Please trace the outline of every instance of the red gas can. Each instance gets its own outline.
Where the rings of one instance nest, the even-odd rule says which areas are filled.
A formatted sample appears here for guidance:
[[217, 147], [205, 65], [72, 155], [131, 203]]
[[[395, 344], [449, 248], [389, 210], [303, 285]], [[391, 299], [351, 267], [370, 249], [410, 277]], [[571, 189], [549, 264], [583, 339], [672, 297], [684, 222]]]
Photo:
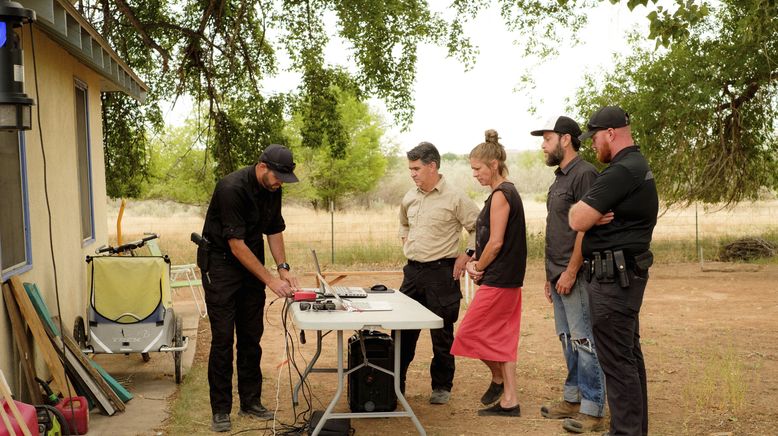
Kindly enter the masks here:
[[[23, 403], [22, 402], [14, 401], [28, 429], [33, 436], [39, 436], [37, 418], [37, 414], [34, 406]], [[8, 404], [3, 399], [2, 402], [2, 406], [10, 421], [15, 434], [19, 435], [23, 434]], [[10, 434], [5, 424], [0, 420], [0, 436], [6, 436]]]
[[87, 433], [88, 429], [89, 416], [88, 407], [88, 402], [86, 398], [82, 396], [75, 397], [62, 398], [55, 407], [62, 413], [69, 425], [69, 429], [76, 431], [78, 435], [83, 435]]

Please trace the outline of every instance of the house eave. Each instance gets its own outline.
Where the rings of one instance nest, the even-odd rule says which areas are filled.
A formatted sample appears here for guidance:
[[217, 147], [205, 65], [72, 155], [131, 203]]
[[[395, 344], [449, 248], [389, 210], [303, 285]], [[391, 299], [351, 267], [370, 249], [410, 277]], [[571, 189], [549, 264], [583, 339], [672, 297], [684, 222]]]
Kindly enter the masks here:
[[101, 92], [123, 92], [141, 102], [145, 101], [149, 88], [116, 53], [102, 36], [94, 28], [75, 8], [69, 1], [61, 0], [16, 0], [25, 7], [34, 10], [37, 15], [37, 20], [34, 25], [43, 31], [75, 57], [104, 78], [101, 84]]

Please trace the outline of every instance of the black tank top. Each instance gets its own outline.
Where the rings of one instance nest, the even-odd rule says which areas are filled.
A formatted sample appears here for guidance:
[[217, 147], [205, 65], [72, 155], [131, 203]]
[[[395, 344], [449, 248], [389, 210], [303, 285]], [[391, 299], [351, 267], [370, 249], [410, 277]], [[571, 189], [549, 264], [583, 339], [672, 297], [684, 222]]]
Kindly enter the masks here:
[[526, 268], [527, 251], [525, 218], [521, 198], [513, 183], [506, 181], [498, 186], [487, 199], [483, 208], [479, 215], [476, 225], [476, 255], [479, 259], [490, 237], [490, 211], [492, 197], [495, 191], [501, 191], [507, 200], [510, 208], [507, 225], [505, 230], [504, 243], [496, 257], [486, 268], [481, 283], [494, 287], [513, 288], [522, 286]]

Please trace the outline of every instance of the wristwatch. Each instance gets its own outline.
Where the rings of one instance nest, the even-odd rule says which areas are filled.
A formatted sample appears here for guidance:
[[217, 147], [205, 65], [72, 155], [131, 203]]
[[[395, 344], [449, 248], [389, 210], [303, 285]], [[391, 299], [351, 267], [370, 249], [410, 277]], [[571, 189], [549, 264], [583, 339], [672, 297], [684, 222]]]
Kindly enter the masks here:
[[471, 257], [475, 254], [475, 250], [470, 248], [469, 248], [465, 250], [465, 254], [470, 257]]
[[286, 262], [284, 262], [277, 265], [277, 270], [279, 270], [284, 269], [288, 271], [290, 270], [290, 265]]

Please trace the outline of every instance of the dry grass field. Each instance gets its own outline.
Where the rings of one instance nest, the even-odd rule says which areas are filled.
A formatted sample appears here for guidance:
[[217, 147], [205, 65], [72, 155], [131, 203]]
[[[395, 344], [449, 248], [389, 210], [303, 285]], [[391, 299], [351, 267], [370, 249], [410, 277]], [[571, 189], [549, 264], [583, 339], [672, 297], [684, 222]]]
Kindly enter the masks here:
[[[339, 210], [334, 213], [288, 204], [283, 210], [288, 229], [284, 233], [290, 264], [311, 268], [309, 248], [316, 249], [324, 263], [340, 269], [357, 269], [392, 268], [402, 262], [402, 254], [398, 236], [398, 210], [396, 206], [387, 206], [358, 210]], [[752, 236], [778, 231], [778, 199], [754, 203], [744, 203], [731, 209], [711, 208], [671, 208], [660, 215], [654, 234], [654, 244], [660, 261], [697, 260], [697, 253], [695, 243], [695, 236], [706, 242], [704, 258], [708, 260], [715, 259], [717, 245], [722, 238]], [[188, 242], [190, 232], [201, 232], [205, 212], [203, 208], [156, 201], [144, 201], [128, 203], [122, 219], [122, 233], [126, 241], [148, 231], [161, 235], [160, 245], [178, 263], [191, 263], [194, 259], [194, 245]], [[527, 228], [531, 244], [534, 240], [540, 246], [530, 247], [530, 255], [541, 255], [546, 214], [545, 204], [534, 199], [532, 195], [524, 195], [524, 205]], [[110, 239], [115, 242], [118, 205], [112, 202], [109, 209], [108, 226]], [[674, 253], [666, 253], [660, 248], [664, 241]], [[336, 262], [332, 262], [332, 248], [334, 244]]]

